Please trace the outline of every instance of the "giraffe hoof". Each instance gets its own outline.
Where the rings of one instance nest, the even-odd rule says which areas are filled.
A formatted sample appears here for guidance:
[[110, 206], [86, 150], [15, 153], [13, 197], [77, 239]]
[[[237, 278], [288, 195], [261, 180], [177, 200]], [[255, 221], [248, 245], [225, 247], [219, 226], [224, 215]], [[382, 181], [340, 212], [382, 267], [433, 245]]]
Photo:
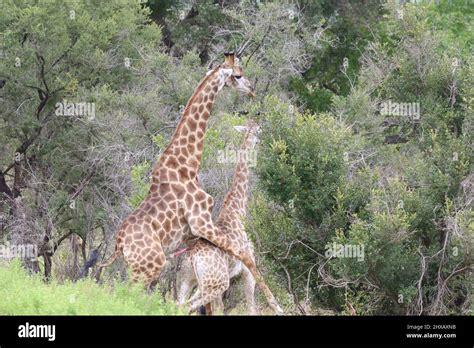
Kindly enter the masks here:
[[207, 313], [206, 314], [206, 309], [204, 305], [200, 306], [198, 311], [199, 315], [204, 315], [204, 317]]
[[285, 314], [283, 310], [276, 302], [273, 306], [272, 306], [275, 312], [275, 315], [280, 316], [285, 315]]

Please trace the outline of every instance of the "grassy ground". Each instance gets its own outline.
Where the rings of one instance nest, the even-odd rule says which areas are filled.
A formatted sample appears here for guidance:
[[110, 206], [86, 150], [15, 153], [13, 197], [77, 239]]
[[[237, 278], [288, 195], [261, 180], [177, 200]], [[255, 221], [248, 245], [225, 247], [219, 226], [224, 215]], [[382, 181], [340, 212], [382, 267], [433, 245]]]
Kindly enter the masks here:
[[0, 263], [0, 315], [177, 315], [185, 313], [177, 308], [172, 301], [164, 302], [158, 293], [148, 296], [140, 285], [124, 284], [116, 284], [112, 287], [107, 285], [100, 285], [89, 279], [74, 283], [68, 282], [60, 284], [54, 280], [48, 283], [43, 282], [39, 275], [29, 275], [21, 266], [19, 262]]

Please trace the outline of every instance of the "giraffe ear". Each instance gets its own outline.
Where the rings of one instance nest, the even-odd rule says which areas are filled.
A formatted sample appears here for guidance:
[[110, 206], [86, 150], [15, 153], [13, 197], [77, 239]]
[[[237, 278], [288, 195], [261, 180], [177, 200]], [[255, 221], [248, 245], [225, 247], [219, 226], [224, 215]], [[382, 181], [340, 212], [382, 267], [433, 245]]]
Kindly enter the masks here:
[[229, 65], [227, 66], [233, 67], [234, 65], [234, 52], [225, 52], [224, 55], [225, 56], [224, 60], [224, 64]]
[[238, 131], [239, 132], [243, 133], [247, 132], [247, 129], [249, 129], [245, 126], [234, 126], [234, 129]]

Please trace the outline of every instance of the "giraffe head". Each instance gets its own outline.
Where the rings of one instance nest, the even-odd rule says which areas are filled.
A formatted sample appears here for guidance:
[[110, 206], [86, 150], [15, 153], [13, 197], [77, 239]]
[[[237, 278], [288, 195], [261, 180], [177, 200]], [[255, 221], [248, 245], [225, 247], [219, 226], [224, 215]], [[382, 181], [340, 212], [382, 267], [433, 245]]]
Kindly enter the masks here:
[[246, 134], [246, 139], [250, 142], [251, 146], [253, 149], [258, 142], [260, 133], [261, 133], [261, 128], [255, 121], [251, 120], [249, 120], [245, 126], [234, 126], [234, 130], [235, 129], [240, 132]]
[[225, 86], [234, 88], [239, 91], [249, 96], [255, 97], [254, 88], [249, 80], [245, 76], [242, 68], [235, 60], [235, 56], [233, 52], [224, 53], [225, 59], [224, 63], [221, 66], [223, 71], [228, 71], [228, 75], [226, 73]]

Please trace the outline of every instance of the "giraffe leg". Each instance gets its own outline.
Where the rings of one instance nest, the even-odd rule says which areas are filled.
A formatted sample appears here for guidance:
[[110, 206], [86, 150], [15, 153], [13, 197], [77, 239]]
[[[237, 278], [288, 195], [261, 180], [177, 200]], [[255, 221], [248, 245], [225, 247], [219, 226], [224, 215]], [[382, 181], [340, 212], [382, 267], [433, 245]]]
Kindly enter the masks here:
[[127, 262], [132, 268], [131, 278], [133, 282], [143, 282], [148, 293], [151, 293], [156, 282], [166, 263], [166, 258], [160, 243], [156, 239], [151, 239], [146, 241], [148, 244], [146, 248], [139, 250], [139, 252], [132, 252], [132, 244], [128, 245], [124, 248], [124, 256]]
[[197, 301], [201, 298], [201, 292], [200, 294], [199, 287], [192, 296], [187, 302], [189, 303], [193, 303]]
[[190, 313], [198, 310], [200, 306], [206, 306], [206, 313], [208, 315], [207, 306], [217, 300], [222, 299], [222, 295], [229, 285], [229, 281], [226, 273], [217, 279], [215, 278], [210, 279], [205, 277], [203, 278], [198, 277], [199, 289], [188, 302], [189, 303]]
[[213, 315], [212, 307], [211, 303], [207, 303], [205, 307], [206, 311], [206, 315], [210, 316]]
[[193, 268], [189, 258], [185, 258], [180, 271], [178, 274], [179, 278], [179, 286], [178, 290], [177, 301], [180, 306], [184, 305], [194, 287], [197, 285], [197, 281], [195, 277]]
[[192, 210], [187, 212], [187, 221], [193, 234], [208, 240], [223, 250], [228, 252], [241, 261], [248, 269], [254, 277], [257, 284], [265, 296], [270, 307], [278, 314], [283, 314], [283, 311], [277, 302], [274, 296], [258, 270], [251, 249], [250, 244], [245, 244], [244, 241], [237, 241], [230, 238], [218, 228], [214, 224], [208, 211], [199, 211], [199, 205], [195, 204]]
[[224, 306], [222, 298], [222, 295], [218, 297], [214, 299], [214, 300], [212, 303], [212, 309], [213, 313], [217, 313], [222, 314], [224, 313]]
[[196, 284], [191, 279], [187, 278], [183, 279], [179, 287], [178, 294], [177, 302], [179, 306], [180, 306], [184, 305], [192, 290]]
[[258, 313], [255, 301], [255, 288], [256, 282], [249, 270], [244, 266], [242, 269], [242, 278], [244, 290], [244, 293], [246, 301], [248, 314], [253, 315], [258, 315]]

